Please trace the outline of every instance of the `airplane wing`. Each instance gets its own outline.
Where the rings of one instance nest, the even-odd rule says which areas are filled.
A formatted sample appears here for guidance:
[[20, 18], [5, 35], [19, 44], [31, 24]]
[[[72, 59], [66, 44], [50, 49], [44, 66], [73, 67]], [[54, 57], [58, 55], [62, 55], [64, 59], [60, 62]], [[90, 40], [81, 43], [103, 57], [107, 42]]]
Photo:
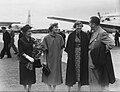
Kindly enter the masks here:
[[109, 16], [104, 16], [107, 17], [120, 17], [120, 15], [107, 15]]
[[[52, 17], [46, 17], [49, 19], [59, 20], [62, 21], [75, 23], [77, 20], [64, 18]], [[88, 25], [90, 23], [86, 21], [81, 21], [82, 23]]]
[[0, 22], [0, 26], [8, 26], [14, 24], [20, 24], [20, 22]]
[[[108, 24], [102, 24], [101, 22], [100, 26], [108, 32], [111, 33], [111, 32], [115, 32], [116, 28], [118, 30], [120, 30], [120, 25], [116, 25]], [[62, 18], [56, 17], [48, 17], [46, 18], [51, 19], [58, 20], [67, 22], [76, 23], [74, 22], [78, 20], [73, 19]], [[89, 22], [85, 21], [80, 21], [84, 24], [89, 25]], [[115, 30], [112, 30], [113, 29]]]

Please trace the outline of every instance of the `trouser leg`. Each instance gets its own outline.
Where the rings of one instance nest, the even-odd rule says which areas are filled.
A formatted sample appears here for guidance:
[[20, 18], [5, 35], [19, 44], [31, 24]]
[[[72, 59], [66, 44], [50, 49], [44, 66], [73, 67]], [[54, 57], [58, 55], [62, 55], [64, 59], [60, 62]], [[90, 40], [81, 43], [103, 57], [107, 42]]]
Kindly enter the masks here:
[[5, 54], [5, 46], [4, 46], [1, 52], [0, 57], [3, 58]]
[[7, 57], [10, 58], [11, 58], [11, 55], [9, 46], [6, 47]]
[[119, 41], [118, 42], [118, 46], [120, 46]]

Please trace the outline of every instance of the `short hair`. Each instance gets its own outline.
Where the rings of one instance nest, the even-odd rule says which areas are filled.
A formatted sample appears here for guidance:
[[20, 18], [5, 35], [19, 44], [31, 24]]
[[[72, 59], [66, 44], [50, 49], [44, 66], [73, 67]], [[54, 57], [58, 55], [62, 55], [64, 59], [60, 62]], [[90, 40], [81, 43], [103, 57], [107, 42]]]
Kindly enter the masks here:
[[90, 16], [91, 22], [91, 23], [95, 23], [96, 26], [100, 25], [100, 19], [98, 17], [94, 16], [92, 16], [91, 18]]
[[53, 27], [58, 26], [58, 23], [54, 23], [50, 25], [49, 30], [52, 31]]
[[76, 21], [73, 26], [73, 28], [76, 28], [76, 25], [78, 25], [82, 24], [82, 28], [83, 26], [83, 25], [81, 21]]
[[6, 29], [6, 27], [1, 27], [1, 29]]

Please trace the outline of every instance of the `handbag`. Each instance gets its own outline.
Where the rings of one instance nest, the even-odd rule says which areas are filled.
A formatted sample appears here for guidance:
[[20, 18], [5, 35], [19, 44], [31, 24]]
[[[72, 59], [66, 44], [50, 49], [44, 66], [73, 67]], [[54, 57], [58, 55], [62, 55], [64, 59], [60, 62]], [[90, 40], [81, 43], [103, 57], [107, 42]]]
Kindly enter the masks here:
[[33, 64], [35, 68], [41, 68], [42, 67], [40, 59], [34, 59], [34, 63]]
[[48, 65], [43, 64], [43, 66], [42, 71], [45, 76], [48, 76], [50, 74], [50, 70], [48, 66]]

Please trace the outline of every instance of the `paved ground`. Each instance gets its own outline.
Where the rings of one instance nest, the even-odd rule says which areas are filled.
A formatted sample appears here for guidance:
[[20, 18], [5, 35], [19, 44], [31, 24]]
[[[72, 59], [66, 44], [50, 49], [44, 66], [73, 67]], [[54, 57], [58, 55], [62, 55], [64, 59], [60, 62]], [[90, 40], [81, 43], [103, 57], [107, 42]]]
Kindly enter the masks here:
[[[2, 59], [0, 59], [0, 91], [12, 91], [16, 92], [17, 91], [22, 91], [20, 92], [24, 91], [23, 87], [19, 84], [19, 64], [18, 57], [13, 54], [14, 53], [11, 49], [12, 57], [13, 55], [12, 59], [7, 59], [6, 57]], [[119, 73], [120, 69], [120, 48], [116, 48], [116, 47], [111, 51], [112, 53], [113, 62], [115, 73], [117, 80], [114, 84], [110, 85], [109, 90], [111, 91], [120, 92], [120, 71]], [[32, 91], [36, 92], [41, 91], [41, 92], [45, 91], [49, 91], [46, 85], [45, 84], [41, 82], [41, 69], [36, 69], [37, 81], [32, 87]], [[62, 83], [64, 84], [57, 86], [56, 92], [57, 91], [62, 91], [66, 92], [67, 90], [67, 86], [63, 85], [66, 83]], [[65, 79], [66, 67], [66, 63], [62, 63], [62, 68], [63, 78], [63, 82]], [[65, 57], [67, 56], [66, 53], [63, 53], [63, 61], [65, 62], [67, 58]], [[83, 90], [87, 90], [90, 88], [87, 86], [83, 86], [82, 88]], [[76, 91], [77, 89], [77, 85], [75, 85], [72, 89], [72, 91]], [[0, 52], [2, 48], [2, 45], [0, 42]]]

